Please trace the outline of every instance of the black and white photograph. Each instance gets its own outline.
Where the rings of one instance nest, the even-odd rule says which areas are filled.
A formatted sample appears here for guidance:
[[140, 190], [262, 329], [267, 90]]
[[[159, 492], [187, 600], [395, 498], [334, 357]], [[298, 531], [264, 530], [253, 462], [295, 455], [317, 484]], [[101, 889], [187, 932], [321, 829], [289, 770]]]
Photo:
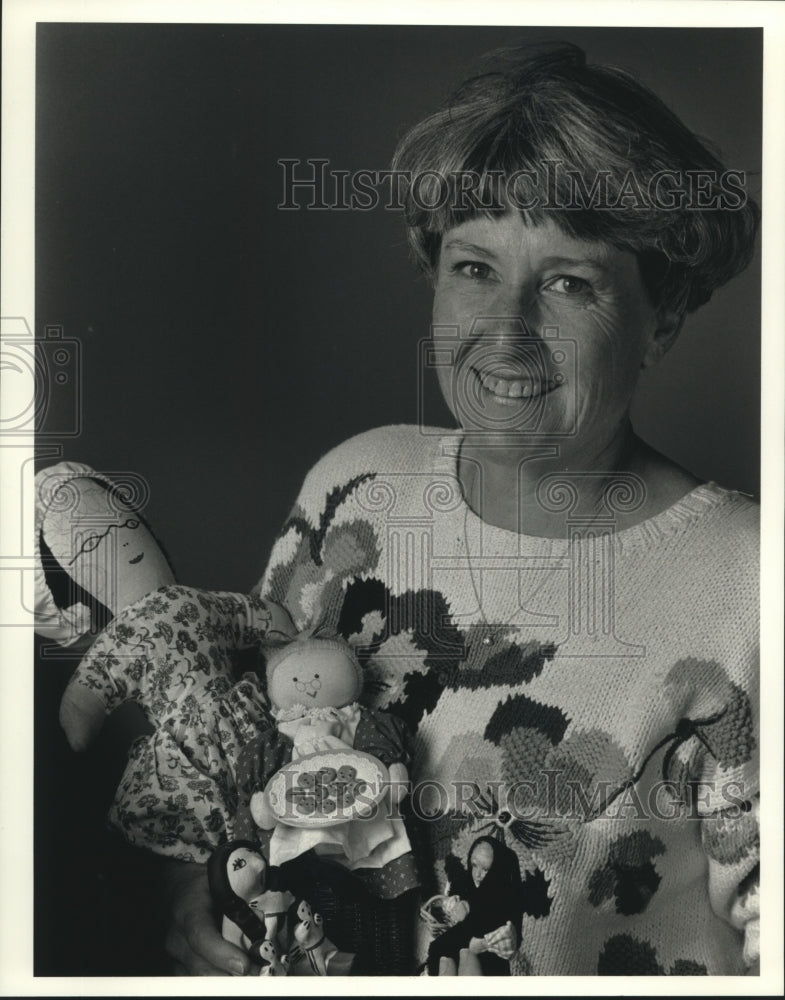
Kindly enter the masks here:
[[458, 993], [518, 993], [507, 977], [536, 976], [548, 993], [699, 993], [776, 994], [782, 985], [782, 385], [782, 218], [772, 208], [769, 149], [781, 139], [782, 94], [772, 104], [772, 37], [782, 38], [782, 4], [768, 22], [757, 4], [600, 4], [594, 25], [589, 7], [498, 4], [486, 24], [453, 23], [449, 3], [374, 24], [367, 9], [274, 22], [266, 5], [160, 5], [45, 5], [19, 34], [33, 57], [25, 73], [7, 36], [24, 20], [17, 1], [4, 25], [4, 63], [20, 97], [4, 103], [4, 136], [27, 114], [31, 143], [3, 174], [2, 463], [3, 806], [3, 869], [17, 878], [1, 895], [4, 928], [24, 899], [24, 946], [7, 963], [1, 992], [115, 989], [144, 976], [162, 993], [200, 993], [197, 979], [264, 976], [339, 977], [269, 993], [350, 993], [380, 986], [388, 993], [447, 993], [431, 977], [474, 976]]

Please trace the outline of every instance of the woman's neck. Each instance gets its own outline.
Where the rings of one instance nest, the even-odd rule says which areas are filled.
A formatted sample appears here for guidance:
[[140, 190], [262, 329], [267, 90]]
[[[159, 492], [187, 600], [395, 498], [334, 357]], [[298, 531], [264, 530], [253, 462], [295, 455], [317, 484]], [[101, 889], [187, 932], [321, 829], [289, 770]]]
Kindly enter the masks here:
[[[484, 522], [518, 533], [543, 537], [567, 537], [569, 519], [579, 518], [585, 523], [614, 515], [614, 529], [627, 528], [663, 510], [697, 485], [697, 479], [657, 453], [636, 436], [629, 422], [625, 421], [611, 437], [598, 446], [577, 452], [560, 444], [532, 445], [519, 449], [465, 435], [458, 460], [458, 475], [466, 502]], [[606, 500], [615, 486], [629, 496], [625, 511], [614, 514]]]

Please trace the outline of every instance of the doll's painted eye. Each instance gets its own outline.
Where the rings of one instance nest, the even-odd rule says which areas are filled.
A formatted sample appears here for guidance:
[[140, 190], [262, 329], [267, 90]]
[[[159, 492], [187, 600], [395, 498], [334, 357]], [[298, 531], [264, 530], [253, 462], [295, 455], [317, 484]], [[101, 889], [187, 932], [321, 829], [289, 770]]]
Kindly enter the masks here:
[[233, 861], [233, 871], [239, 870], [245, 867], [247, 862], [242, 858], [238, 858]]
[[314, 676], [315, 679], [317, 679], [321, 676], [317, 673], [315, 673]]
[[298, 678], [297, 677], [293, 677], [292, 679], [294, 683], [296, 683], [298, 682]]

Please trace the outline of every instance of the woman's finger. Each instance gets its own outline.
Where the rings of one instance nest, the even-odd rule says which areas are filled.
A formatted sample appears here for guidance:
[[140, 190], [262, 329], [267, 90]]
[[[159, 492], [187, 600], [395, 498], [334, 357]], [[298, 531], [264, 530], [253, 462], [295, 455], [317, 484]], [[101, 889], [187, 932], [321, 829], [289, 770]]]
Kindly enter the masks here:
[[209, 911], [205, 914], [199, 914], [192, 922], [186, 938], [189, 948], [198, 957], [200, 966], [205, 962], [211, 967], [217, 969], [218, 973], [200, 972], [195, 974], [222, 974], [245, 975], [250, 971], [251, 962], [243, 951], [225, 940], [216, 928]]
[[189, 975], [247, 975], [251, 969], [251, 961], [242, 950], [223, 939], [213, 916], [205, 865], [174, 862], [167, 872], [170, 906], [170, 924], [166, 941], [166, 949], [170, 956], [185, 967]]
[[247, 975], [251, 969], [250, 960], [242, 951], [224, 940], [214, 927], [198, 924], [193, 924], [187, 933], [177, 927], [171, 928], [166, 941], [166, 950], [179, 966], [185, 970], [183, 974], [199, 976], [212, 975]]

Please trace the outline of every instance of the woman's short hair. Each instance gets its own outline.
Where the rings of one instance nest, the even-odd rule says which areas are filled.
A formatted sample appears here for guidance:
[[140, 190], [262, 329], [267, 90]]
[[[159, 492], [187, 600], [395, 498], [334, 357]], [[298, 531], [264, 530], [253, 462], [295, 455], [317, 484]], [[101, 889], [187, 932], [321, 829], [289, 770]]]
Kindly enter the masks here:
[[420, 122], [403, 137], [394, 155], [393, 170], [404, 172], [403, 201], [411, 248], [421, 269], [433, 277], [443, 233], [475, 216], [518, 209], [528, 223], [550, 218], [564, 231], [575, 238], [603, 241], [638, 255], [643, 280], [654, 305], [690, 311], [707, 302], [713, 291], [744, 269], [752, 257], [759, 218], [758, 206], [747, 196], [743, 171], [731, 171], [647, 88], [621, 69], [586, 64], [585, 52], [571, 44], [524, 46], [493, 53], [487, 59], [487, 71], [466, 81], [440, 110]]

